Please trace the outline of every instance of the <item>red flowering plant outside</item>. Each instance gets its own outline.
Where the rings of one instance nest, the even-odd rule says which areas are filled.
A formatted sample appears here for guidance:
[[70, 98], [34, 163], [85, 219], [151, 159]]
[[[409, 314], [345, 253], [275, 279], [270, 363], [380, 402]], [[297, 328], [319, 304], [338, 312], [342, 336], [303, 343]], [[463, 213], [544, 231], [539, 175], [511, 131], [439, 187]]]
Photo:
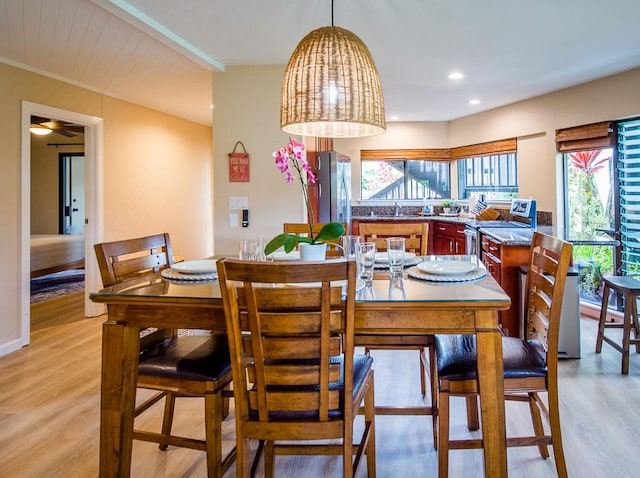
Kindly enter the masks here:
[[265, 255], [271, 254], [282, 246], [287, 253], [292, 251], [300, 243], [317, 244], [337, 239], [345, 233], [345, 229], [342, 224], [332, 222], [325, 224], [317, 234], [313, 235], [314, 216], [310, 201], [308, 190], [309, 183], [316, 183], [316, 177], [309, 164], [304, 153], [304, 145], [291, 138], [288, 143], [273, 153], [276, 166], [285, 176], [287, 183], [291, 184], [298, 180], [301, 186], [307, 210], [309, 227], [309, 233], [308, 237], [299, 236], [295, 234], [282, 233], [273, 238], [265, 247]]

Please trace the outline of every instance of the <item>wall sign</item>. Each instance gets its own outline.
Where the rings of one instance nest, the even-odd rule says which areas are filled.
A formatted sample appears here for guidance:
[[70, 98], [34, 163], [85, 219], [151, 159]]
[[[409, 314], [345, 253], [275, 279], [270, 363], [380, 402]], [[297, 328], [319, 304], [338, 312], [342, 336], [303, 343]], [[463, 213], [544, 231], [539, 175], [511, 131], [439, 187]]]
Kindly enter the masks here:
[[[228, 154], [229, 158], [229, 182], [249, 182], [250, 175], [249, 162], [249, 156], [242, 142], [240, 140], [235, 144], [233, 152]], [[242, 147], [243, 152], [236, 152], [239, 145]]]

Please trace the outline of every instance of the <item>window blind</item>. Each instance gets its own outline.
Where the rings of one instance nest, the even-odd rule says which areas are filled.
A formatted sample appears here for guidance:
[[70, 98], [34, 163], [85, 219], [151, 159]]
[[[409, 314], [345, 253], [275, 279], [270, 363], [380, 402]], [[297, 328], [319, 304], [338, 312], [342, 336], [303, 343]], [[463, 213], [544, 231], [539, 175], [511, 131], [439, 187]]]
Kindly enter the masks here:
[[452, 149], [451, 152], [452, 159], [458, 159], [501, 154], [517, 152], [517, 139], [514, 138], [478, 144], [457, 147]]
[[610, 121], [557, 130], [556, 133], [556, 143], [558, 152], [571, 152], [606, 148], [615, 146], [615, 132]]
[[620, 189], [620, 226], [621, 252], [622, 258], [621, 271], [623, 275], [640, 273], [640, 120], [623, 122], [618, 125], [618, 170]]
[[387, 161], [394, 160], [419, 160], [442, 161], [450, 162], [451, 158], [451, 151], [448, 149], [382, 149], [378, 150], [361, 150], [360, 155], [362, 161], [371, 160], [383, 160]]

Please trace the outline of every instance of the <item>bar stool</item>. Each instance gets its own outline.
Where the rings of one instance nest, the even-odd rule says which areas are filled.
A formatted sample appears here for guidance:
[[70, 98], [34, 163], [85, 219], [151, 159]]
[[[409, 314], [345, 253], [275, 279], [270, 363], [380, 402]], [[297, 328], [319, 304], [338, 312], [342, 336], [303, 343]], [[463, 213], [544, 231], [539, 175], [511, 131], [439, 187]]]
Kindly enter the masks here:
[[[621, 374], [628, 374], [629, 362], [629, 349], [631, 344], [635, 344], [636, 352], [640, 352], [640, 327], [638, 319], [636, 299], [640, 294], [640, 281], [630, 276], [607, 276], [603, 278], [604, 284], [603, 297], [599, 322], [599, 326], [595, 352], [600, 354], [602, 347], [603, 340], [622, 353], [622, 365]], [[610, 290], [613, 290], [624, 296], [624, 309], [623, 323], [607, 323], [606, 320]], [[603, 334], [607, 328], [623, 328], [622, 346]], [[631, 331], [632, 327], [634, 332], [634, 339], [631, 339]]]

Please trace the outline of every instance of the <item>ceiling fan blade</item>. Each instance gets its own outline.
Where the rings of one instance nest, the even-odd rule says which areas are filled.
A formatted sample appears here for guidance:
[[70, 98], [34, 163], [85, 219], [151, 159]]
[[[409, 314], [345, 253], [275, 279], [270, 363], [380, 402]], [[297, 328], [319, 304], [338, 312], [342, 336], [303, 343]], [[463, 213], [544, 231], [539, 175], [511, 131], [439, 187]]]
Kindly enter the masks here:
[[75, 137], [76, 135], [64, 129], [58, 128], [54, 129], [52, 129], [53, 132], [60, 135], [67, 137]]

